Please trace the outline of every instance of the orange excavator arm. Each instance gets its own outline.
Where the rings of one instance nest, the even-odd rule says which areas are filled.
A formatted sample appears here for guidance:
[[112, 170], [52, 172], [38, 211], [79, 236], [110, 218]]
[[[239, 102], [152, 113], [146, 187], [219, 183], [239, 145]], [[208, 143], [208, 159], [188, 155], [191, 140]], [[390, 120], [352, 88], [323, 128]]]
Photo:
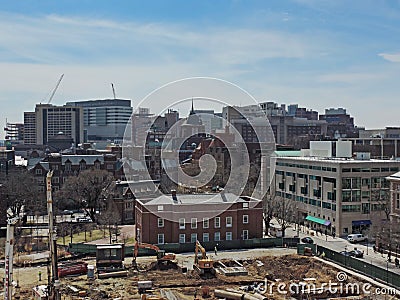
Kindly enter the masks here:
[[157, 254], [160, 250], [159, 247], [158, 247], [155, 245], [144, 243], [140, 243], [136, 242], [134, 246], [134, 257], [135, 259], [138, 255], [138, 254], [140, 248], [151, 249], [155, 251], [156, 251]]

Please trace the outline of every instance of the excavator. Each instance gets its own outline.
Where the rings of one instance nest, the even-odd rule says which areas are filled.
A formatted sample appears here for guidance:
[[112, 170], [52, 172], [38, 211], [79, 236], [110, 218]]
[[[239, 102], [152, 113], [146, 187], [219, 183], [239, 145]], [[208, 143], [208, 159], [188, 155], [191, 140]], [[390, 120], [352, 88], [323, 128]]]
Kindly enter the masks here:
[[157, 261], [159, 265], [163, 264], [164, 265], [176, 264], [175, 258], [176, 258], [175, 254], [173, 253], [166, 253], [165, 250], [160, 249], [158, 246], [150, 244], [144, 243], [140, 243], [136, 242], [134, 246], [133, 261], [133, 263], [132, 261], [133, 266], [137, 268], [136, 259], [138, 255], [139, 251], [140, 248], [145, 249], [151, 249], [155, 251], [157, 256]]
[[[196, 241], [195, 250], [195, 256], [193, 268], [202, 275], [207, 274], [215, 275], [214, 262], [212, 259], [207, 256], [205, 248], [201, 245], [199, 241]], [[201, 252], [201, 256], [199, 258], [199, 252]]]

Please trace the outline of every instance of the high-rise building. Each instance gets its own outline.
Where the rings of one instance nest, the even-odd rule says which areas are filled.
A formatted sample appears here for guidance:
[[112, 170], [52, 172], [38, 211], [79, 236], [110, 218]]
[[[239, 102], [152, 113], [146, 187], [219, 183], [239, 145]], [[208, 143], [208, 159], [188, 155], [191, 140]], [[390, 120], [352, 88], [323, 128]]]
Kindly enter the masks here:
[[325, 114], [319, 116], [319, 120], [324, 120], [328, 123], [327, 128], [327, 135], [332, 138], [351, 137], [358, 137], [358, 130], [354, 124], [354, 118], [347, 114], [346, 109], [342, 108], [332, 108], [328, 109], [325, 109]]
[[14, 144], [18, 144], [24, 141], [24, 124], [22, 123], [13, 123], [7, 122], [6, 125], [5, 129], [4, 127], [5, 135], [5, 140], [7, 140]]
[[66, 105], [77, 107], [82, 107], [83, 109], [84, 128], [86, 132], [88, 141], [97, 141], [101, 140], [105, 141], [109, 140], [115, 142], [120, 143], [123, 139], [126, 126], [128, 123], [133, 111], [131, 104], [131, 100], [119, 99], [101, 99], [99, 100], [89, 100], [69, 102]]
[[35, 108], [35, 112], [24, 112], [24, 127], [25, 131], [24, 138], [24, 144], [47, 145], [49, 140], [53, 137], [62, 134], [72, 139], [75, 144], [78, 144], [84, 142], [83, 137], [83, 111], [81, 107], [65, 106], [56, 106], [49, 104], [37, 104]]

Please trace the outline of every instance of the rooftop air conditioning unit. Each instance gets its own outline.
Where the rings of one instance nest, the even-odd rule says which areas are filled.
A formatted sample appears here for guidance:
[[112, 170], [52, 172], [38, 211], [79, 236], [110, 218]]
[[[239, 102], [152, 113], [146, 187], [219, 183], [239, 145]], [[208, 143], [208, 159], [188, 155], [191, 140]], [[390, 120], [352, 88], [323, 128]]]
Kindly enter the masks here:
[[357, 152], [355, 153], [356, 155], [356, 159], [359, 160], [370, 160], [370, 153], [368, 152]]

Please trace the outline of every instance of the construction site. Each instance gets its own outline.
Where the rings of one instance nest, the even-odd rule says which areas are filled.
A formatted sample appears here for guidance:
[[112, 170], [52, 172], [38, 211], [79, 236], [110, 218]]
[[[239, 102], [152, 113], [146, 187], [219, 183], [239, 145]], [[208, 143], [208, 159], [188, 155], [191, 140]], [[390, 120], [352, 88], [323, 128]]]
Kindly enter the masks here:
[[61, 261], [56, 239], [54, 233], [51, 187], [51, 171], [47, 177], [48, 190], [47, 195], [49, 222], [49, 251], [44, 253], [41, 259], [27, 262], [22, 252], [15, 257], [14, 228], [18, 221], [19, 217], [8, 219], [5, 247], [3, 290], [4, 299], [64, 300], [83, 299], [140, 299], [144, 300], [205, 299], [245, 299], [249, 300], [270, 299], [385, 299], [398, 297], [398, 291], [379, 282], [339, 266], [325, 259], [324, 255], [316, 252], [314, 247], [303, 244], [303, 251], [294, 248], [280, 247], [220, 251], [215, 246], [214, 251], [208, 252], [198, 240], [193, 245], [193, 251], [179, 254], [169, 253], [155, 245], [135, 241], [133, 248], [129, 248], [123, 243], [106, 244], [102, 243], [94, 243], [96, 253], [77, 256], [70, 254]]
[[[369, 282], [369, 291], [362, 288], [368, 283], [367, 279], [338, 268], [320, 257], [297, 255], [295, 249], [280, 248], [243, 250], [206, 253], [199, 243], [193, 253], [177, 254], [169, 254], [141, 257], [127, 257], [115, 255], [113, 260], [98, 253], [108, 251], [118, 245], [99, 246], [96, 258], [90, 257], [69, 263], [76, 268], [69, 274], [59, 272], [58, 299], [154, 299], [247, 299], [251, 300], [264, 299], [388, 299], [398, 298], [393, 290], [386, 288], [386, 294], [380, 295], [372, 292], [378, 288], [384, 288], [377, 282]], [[46, 282], [49, 268], [45, 265], [17, 267], [14, 270], [14, 289], [12, 299], [52, 299], [48, 294]], [[80, 264], [84, 264], [90, 268], [77, 269]]]

